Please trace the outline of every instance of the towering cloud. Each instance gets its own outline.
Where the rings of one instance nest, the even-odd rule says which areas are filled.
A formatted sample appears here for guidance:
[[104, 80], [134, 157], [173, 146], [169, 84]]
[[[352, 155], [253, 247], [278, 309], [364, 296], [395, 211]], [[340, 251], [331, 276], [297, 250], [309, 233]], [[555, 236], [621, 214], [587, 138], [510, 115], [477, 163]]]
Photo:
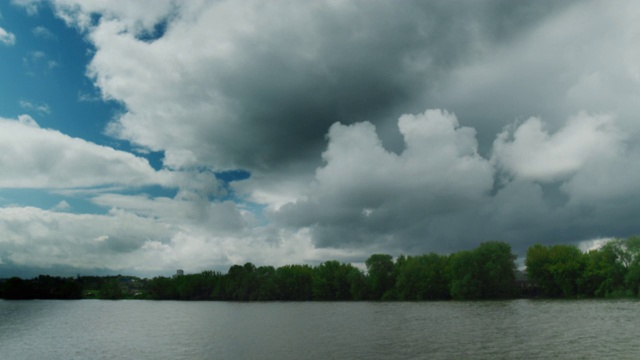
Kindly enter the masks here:
[[489, 162], [478, 155], [474, 129], [460, 127], [455, 115], [439, 110], [429, 110], [422, 114], [402, 116], [397, 123], [406, 147], [399, 155], [385, 149], [374, 128], [370, 123], [360, 123], [349, 126], [334, 124], [330, 130], [327, 150], [323, 154], [325, 165], [316, 171], [316, 180], [306, 196], [306, 200], [285, 206], [278, 212], [278, 218], [285, 224], [310, 227], [319, 246], [384, 245], [404, 249], [415, 247], [425, 250], [431, 247], [440, 249], [447, 248], [437, 243], [446, 240], [436, 235], [450, 219], [464, 216], [471, 211], [477, 211], [493, 186], [493, 170]]

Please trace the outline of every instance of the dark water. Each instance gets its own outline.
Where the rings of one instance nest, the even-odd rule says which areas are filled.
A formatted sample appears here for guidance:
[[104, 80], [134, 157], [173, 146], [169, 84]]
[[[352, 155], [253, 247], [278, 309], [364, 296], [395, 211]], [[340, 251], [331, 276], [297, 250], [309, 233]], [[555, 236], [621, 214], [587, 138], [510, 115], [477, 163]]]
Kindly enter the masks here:
[[0, 359], [313, 359], [640, 359], [640, 302], [627, 300], [603, 301], [538, 301], [522, 300], [498, 302], [352, 303], [239, 303], [203, 302], [104, 301], [92, 300], [70, 301], [0, 301]]

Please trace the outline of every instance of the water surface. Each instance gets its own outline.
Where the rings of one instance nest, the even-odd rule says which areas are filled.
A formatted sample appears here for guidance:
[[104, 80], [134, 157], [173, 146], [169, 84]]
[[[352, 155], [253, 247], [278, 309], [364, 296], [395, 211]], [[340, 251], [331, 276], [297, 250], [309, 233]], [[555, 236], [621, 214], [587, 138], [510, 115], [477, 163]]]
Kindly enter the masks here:
[[640, 324], [639, 302], [630, 300], [537, 301], [527, 300], [481, 302], [417, 302], [413, 303], [337, 302], [290, 302], [256, 303], [82, 300], [74, 301], [0, 301], [0, 349], [3, 359], [438, 359], [640, 359], [640, 337], [636, 334]]

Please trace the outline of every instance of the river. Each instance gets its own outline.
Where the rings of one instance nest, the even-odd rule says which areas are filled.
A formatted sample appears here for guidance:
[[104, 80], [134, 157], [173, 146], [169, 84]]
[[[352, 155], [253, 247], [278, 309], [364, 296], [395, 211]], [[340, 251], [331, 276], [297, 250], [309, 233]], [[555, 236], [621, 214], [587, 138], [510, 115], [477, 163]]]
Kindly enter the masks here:
[[75, 301], [0, 301], [0, 358], [9, 360], [32, 359], [363, 359], [640, 359], [640, 337], [637, 332], [640, 325], [640, 302], [631, 300], [596, 300], [562, 301], [527, 300], [472, 302], [284, 302], [259, 303], [79, 300]]

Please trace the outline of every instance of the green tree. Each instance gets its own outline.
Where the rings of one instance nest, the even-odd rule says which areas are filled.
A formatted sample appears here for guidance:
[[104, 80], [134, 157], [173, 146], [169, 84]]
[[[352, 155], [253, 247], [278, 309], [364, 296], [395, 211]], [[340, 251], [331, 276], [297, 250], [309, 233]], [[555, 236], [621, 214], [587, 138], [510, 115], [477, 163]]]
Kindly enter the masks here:
[[515, 293], [515, 256], [511, 251], [511, 246], [503, 242], [492, 241], [480, 244], [480, 246], [472, 251], [461, 251], [452, 255], [450, 262], [451, 290], [451, 296], [455, 299], [500, 299], [513, 297]]
[[255, 272], [257, 280], [258, 288], [255, 294], [255, 300], [263, 301], [278, 300], [278, 287], [276, 281], [276, 270], [271, 266], [262, 266], [257, 268]]
[[7, 299], [17, 300], [20, 299], [32, 299], [36, 298], [36, 291], [33, 285], [32, 281], [26, 280], [16, 277], [12, 277], [4, 282], [4, 298]]
[[211, 299], [213, 291], [214, 291], [216, 284], [222, 280], [222, 275], [219, 274], [212, 271], [203, 271], [202, 273], [196, 274], [189, 274], [177, 277], [171, 280], [175, 283], [176, 290], [180, 300], [206, 300]]
[[309, 265], [286, 265], [276, 269], [275, 280], [278, 291], [278, 298], [281, 300], [292, 300], [294, 301], [309, 300], [313, 299], [313, 288], [312, 290], [314, 271]]
[[164, 277], [155, 277], [147, 282], [146, 286], [146, 290], [149, 298], [156, 300], [175, 300], [179, 299], [180, 295], [177, 288], [177, 284], [176, 279]]
[[619, 239], [615, 240], [619, 254], [619, 258], [626, 270], [625, 277], [625, 287], [629, 293], [635, 296], [640, 295], [640, 237], [636, 236], [632, 236], [624, 240]]
[[114, 300], [121, 299], [125, 296], [121, 286], [120, 281], [118, 277], [114, 277], [109, 279], [108, 279], [103, 282], [100, 288], [100, 298], [103, 299]]
[[515, 262], [516, 256], [512, 253], [510, 245], [504, 242], [493, 241], [484, 243], [474, 250], [474, 254], [476, 258], [476, 262], [480, 268], [479, 277], [481, 297], [487, 299], [501, 299], [513, 297], [515, 289], [515, 273], [516, 269]]
[[579, 295], [579, 287], [580, 281], [584, 268], [584, 261], [582, 252], [576, 247], [571, 245], [555, 245], [547, 247], [537, 244], [528, 249], [525, 263], [529, 280], [535, 283], [541, 290], [544, 296], [557, 297], [561, 296], [568, 297], [574, 297]]
[[314, 268], [313, 285], [313, 297], [317, 300], [347, 300], [351, 299], [351, 284], [348, 277], [351, 270], [351, 265], [342, 264], [334, 260], [332, 261], [327, 261]]
[[225, 286], [223, 300], [235, 300], [244, 301], [255, 300], [257, 296], [258, 282], [258, 278], [256, 272], [256, 266], [247, 261], [244, 266], [236, 265], [231, 266], [224, 280]]
[[583, 271], [583, 254], [577, 247], [570, 245], [555, 245], [550, 248], [550, 257], [551, 261], [549, 269], [557, 286], [561, 289], [563, 297], [573, 297], [578, 295], [578, 283]]
[[369, 296], [369, 289], [366, 277], [362, 271], [352, 266], [347, 275], [347, 279], [350, 285], [350, 291], [351, 299], [356, 300], [366, 300]]
[[480, 299], [481, 297], [481, 289], [480, 282], [479, 267], [476, 261], [477, 259], [475, 255], [472, 251], [459, 251], [459, 252], [452, 254], [450, 261], [450, 269], [451, 285], [450, 294], [453, 299], [459, 300]]
[[395, 264], [396, 272], [396, 292], [400, 300], [431, 300], [446, 299], [450, 297], [450, 283], [448, 269], [448, 257], [432, 253], [424, 255], [412, 257], [399, 257]]
[[589, 297], [593, 296], [602, 297], [618, 296], [624, 293], [624, 283], [626, 271], [624, 264], [620, 259], [621, 251], [620, 244], [614, 241], [606, 244], [599, 249], [590, 251], [583, 255], [584, 269], [578, 285], [580, 291], [580, 295]]
[[394, 273], [394, 263], [391, 255], [383, 254], [372, 254], [365, 262], [367, 269], [370, 292], [372, 299], [377, 300], [383, 299], [386, 293], [390, 291], [395, 284]]

